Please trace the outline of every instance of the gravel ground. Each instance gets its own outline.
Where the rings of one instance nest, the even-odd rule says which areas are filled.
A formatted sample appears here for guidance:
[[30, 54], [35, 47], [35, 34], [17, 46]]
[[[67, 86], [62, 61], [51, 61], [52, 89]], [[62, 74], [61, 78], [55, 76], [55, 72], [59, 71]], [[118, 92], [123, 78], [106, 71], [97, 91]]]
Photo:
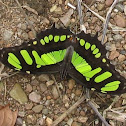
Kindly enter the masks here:
[[[70, 79], [66, 81], [60, 82], [59, 75], [28, 75], [19, 73], [0, 82], [0, 104], [4, 105], [9, 103], [11, 109], [14, 110], [19, 109], [16, 126], [51, 126], [52, 122], [71, 107], [74, 103], [78, 101], [84, 93], [83, 87], [76, 83], [74, 80]], [[66, 26], [65, 27], [69, 26], [71, 30], [75, 32], [79, 31], [79, 23], [77, 10], [73, 10], [69, 7], [67, 5], [68, 2], [75, 6], [77, 5], [76, 0], [50, 0], [46, 1], [42, 0], [19, 0], [30, 22], [34, 28], [37, 33], [48, 28], [55, 22], [57, 28]], [[34, 34], [23, 13], [17, 4], [14, 0], [5, 0], [4, 2], [0, 1], [0, 47], [8, 47], [12, 46], [19, 45], [25, 41], [26, 42], [34, 38]], [[109, 26], [107, 33], [105, 37], [105, 44], [108, 51], [107, 55], [111, 62], [121, 74], [123, 76], [126, 78], [126, 31], [113, 30]], [[84, 101], [61, 122], [60, 122], [58, 126], [102, 126], [101, 122], [90, 107]], [[98, 31], [98, 39], [101, 40], [102, 36], [103, 22], [83, 6], [82, 5], [84, 20], [84, 24], [87, 30], [87, 33], [96, 34]], [[126, 27], [126, 0], [120, 0], [120, 1], [112, 12], [110, 20], [112, 24], [125, 29]], [[102, 113], [112, 103], [115, 96], [106, 95], [95, 92], [90, 92], [92, 101], [94, 101], [100, 113]], [[94, 2], [87, 0], [83, 0], [91, 9], [100, 15], [105, 18], [108, 10], [113, 0], [94, 0]], [[114, 104], [114, 108], [124, 107], [126, 104], [126, 93], [119, 98], [119, 100]], [[126, 124], [124, 122], [120, 122], [113, 119], [109, 116], [106, 120], [113, 126], [123, 126]], [[9, 68], [5, 68], [4, 72], [11, 74], [14, 73]], [[57, 88], [56, 82], [60, 87], [60, 94]], [[126, 110], [123, 109], [120, 111], [126, 114]], [[4, 89], [6, 84], [6, 90]], [[89, 4], [92, 2], [92, 5]]]

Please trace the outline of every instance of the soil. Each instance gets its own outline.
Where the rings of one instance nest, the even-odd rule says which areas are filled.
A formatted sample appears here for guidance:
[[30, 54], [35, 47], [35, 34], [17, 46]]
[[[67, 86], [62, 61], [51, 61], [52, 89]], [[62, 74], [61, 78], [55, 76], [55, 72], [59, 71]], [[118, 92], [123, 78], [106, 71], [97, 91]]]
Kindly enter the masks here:
[[[11, 109], [14, 110], [18, 109], [19, 112], [15, 126], [40, 126], [38, 125], [47, 126], [52, 126], [48, 124], [50, 123], [58, 118], [62, 114], [67, 110], [85, 94], [85, 90], [82, 86], [78, 84], [73, 80], [70, 82], [71, 78], [67, 80], [60, 82], [60, 78], [59, 75], [54, 75], [56, 82], [58, 82], [60, 86], [60, 90], [61, 94], [54, 94], [56, 85], [51, 75], [47, 75], [45, 80], [40, 79], [41, 75], [31, 75], [20, 73], [16, 73], [5, 66], [4, 71], [6, 73], [10, 76], [0, 82], [0, 84], [2, 83], [6, 89], [0, 90], [0, 104], [2, 105], [9, 104]], [[51, 27], [54, 22], [57, 28], [61, 27], [69, 27], [74, 32], [79, 32], [79, 26], [78, 13], [75, 9], [66, 26], [61, 22], [60, 18], [66, 14], [70, 8], [67, 4], [68, 0], [23, 0], [19, 0], [19, 3], [22, 5], [23, 9], [29, 20], [32, 25], [37, 33], [41, 31]], [[24, 42], [27, 42], [34, 37], [33, 33], [30, 26], [27, 21], [25, 16], [15, 1], [16, 0], [5, 0], [4, 2], [0, 1], [0, 48], [19, 45]], [[100, 126], [103, 124], [91, 108], [87, 105], [86, 101], [84, 101], [62, 121], [57, 126]], [[105, 45], [108, 50], [108, 54], [110, 56], [112, 47], [116, 49], [120, 54], [125, 56], [123, 60], [115, 56], [111, 61], [124, 77], [126, 77], [125, 71], [126, 69], [126, 31], [113, 31], [109, 27], [106, 37], [106, 43]], [[103, 22], [89, 11], [82, 5], [84, 20], [84, 24], [87, 30], [87, 33], [94, 34], [98, 33], [99, 38], [102, 34]], [[102, 112], [109, 107], [115, 97], [107, 94], [103, 94], [95, 92], [90, 91], [91, 100], [94, 101], [97, 106], [100, 113], [104, 113]], [[23, 90], [26, 94], [28, 98], [28, 103], [22, 104], [10, 96], [10, 92], [16, 83], [20, 84]], [[102, 1], [98, 0], [91, 5], [87, 5], [93, 10], [100, 15], [105, 18], [109, 7], [105, 5], [105, 0]], [[31, 100], [28, 96], [33, 92], [37, 92], [41, 98], [40, 102], [36, 103]], [[125, 96], [123, 96], [112, 106], [115, 108], [123, 107], [126, 105], [125, 100]], [[118, 126], [123, 126], [126, 125], [122, 122], [117, 121], [108, 117], [106, 119], [111, 125]], [[126, 20], [126, 15], [117, 8], [118, 12], [114, 11], [112, 12], [111, 23], [116, 24], [114, 21], [114, 16], [118, 14], [123, 16]], [[113, 38], [115, 34], [119, 34], [123, 37], [116, 43]], [[33, 108], [38, 105], [43, 105], [41, 112], [35, 112], [39, 109], [35, 110]], [[76, 0], [69, 0], [70, 3], [75, 6], [77, 5]], [[126, 1], [119, 4], [126, 6]], [[122, 112], [125, 113], [126, 109], [122, 109]], [[56, 6], [56, 8], [52, 11], [50, 10]], [[44, 86], [43, 85], [44, 83], [45, 87], [41, 87], [40, 85]], [[37, 12], [39, 14], [34, 14]], [[29, 6], [27, 7], [23, 7], [24, 6]], [[8, 34], [8, 36], [5, 35]]]

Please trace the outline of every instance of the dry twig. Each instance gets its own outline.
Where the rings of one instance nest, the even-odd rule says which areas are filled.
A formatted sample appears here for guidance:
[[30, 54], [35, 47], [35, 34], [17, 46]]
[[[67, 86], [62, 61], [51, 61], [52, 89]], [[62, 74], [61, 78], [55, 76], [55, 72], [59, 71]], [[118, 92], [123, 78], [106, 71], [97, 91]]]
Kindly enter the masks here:
[[121, 97], [117, 96], [114, 98], [114, 100], [108, 108], [103, 111], [103, 117], [106, 118], [107, 116], [107, 112], [111, 110], [113, 106], [120, 98]]
[[119, 101], [118, 100], [121, 98], [118, 96], [116, 97], [115, 98], [111, 105], [105, 110], [104, 109], [103, 116], [106, 118], [113, 119], [117, 121], [125, 123], [126, 119], [126, 114], [119, 111], [121, 110], [125, 111], [123, 110], [126, 109], [126, 106], [116, 108], [112, 108], [115, 103]]
[[126, 121], [126, 113], [120, 113], [122, 112], [115, 111], [112, 109], [108, 112], [107, 113], [107, 117], [108, 119], [112, 119], [116, 121], [118, 121], [122, 123], [125, 123]]
[[76, 108], [85, 100], [85, 96], [82, 97], [73, 105], [65, 112], [53, 122], [52, 126], [56, 126], [67, 116]]
[[91, 101], [90, 98], [89, 89], [86, 89], [86, 99], [88, 104], [94, 111], [99, 118], [104, 124], [105, 126], [109, 126], [109, 125], [105, 119], [99, 112], [98, 110]]
[[83, 18], [81, 5], [81, 1], [79, 0], [77, 0], [77, 5], [78, 5], [77, 9], [78, 7], [78, 11], [80, 22], [80, 30], [85, 32], [86, 34], [86, 29], [83, 23]]
[[111, 16], [111, 13], [116, 4], [119, 0], [115, 0], [109, 9], [107, 13], [104, 26], [103, 30], [103, 34], [101, 43], [104, 44], [104, 39], [107, 31], [107, 27]]
[[[126, 31], [126, 28], [122, 28], [114, 25], [109, 22], [108, 25], [111, 29], [112, 28], [113, 31]], [[81, 3], [90, 11], [102, 21], [105, 22], [105, 18], [104, 18], [92, 10], [84, 3]]]
[[33, 13], [37, 15], [38, 15], [38, 12], [34, 9], [26, 5], [22, 6], [22, 8], [24, 8]]

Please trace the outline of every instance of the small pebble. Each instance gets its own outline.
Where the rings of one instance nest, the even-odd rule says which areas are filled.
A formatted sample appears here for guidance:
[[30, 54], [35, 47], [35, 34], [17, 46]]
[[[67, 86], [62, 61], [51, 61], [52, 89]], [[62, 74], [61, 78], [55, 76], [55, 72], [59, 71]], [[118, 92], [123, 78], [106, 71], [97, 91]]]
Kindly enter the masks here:
[[123, 99], [122, 104], [122, 105], [126, 105], [126, 99]]
[[81, 126], [79, 123], [74, 121], [71, 126]]
[[87, 115], [86, 114], [84, 111], [80, 111], [80, 115], [83, 116]]
[[15, 84], [13, 88], [10, 92], [10, 96], [16, 100], [21, 104], [23, 104], [27, 102], [28, 100], [27, 96], [23, 90], [20, 84]]
[[93, 0], [84, 0], [85, 3], [89, 5], [93, 2], [95, 1]]
[[4, 41], [2, 40], [0, 40], [0, 45], [4, 44]]
[[38, 78], [41, 82], [48, 81], [49, 81], [49, 76], [47, 74], [43, 74], [38, 77]]
[[95, 121], [96, 126], [97, 125], [99, 124], [99, 120], [97, 118]]
[[105, 2], [106, 6], [111, 6], [111, 4], [112, 4], [114, 0], [106, 0]]
[[120, 54], [118, 58], [119, 62], [124, 61], [126, 59], [125, 55]]
[[123, 46], [126, 51], [126, 44]]
[[48, 95], [46, 98], [47, 98], [47, 100], [53, 99], [52, 98], [52, 97]]
[[54, 81], [52, 80], [50, 80], [46, 82], [46, 86], [48, 87], [54, 84]]
[[49, 106], [51, 104], [50, 100], [46, 100], [45, 105], [45, 106]]
[[122, 99], [119, 99], [118, 102], [115, 103], [115, 108], [117, 108], [121, 106], [122, 104]]
[[37, 105], [33, 107], [32, 110], [36, 113], [38, 113], [42, 111], [43, 107], [43, 105]]
[[73, 122], [73, 119], [71, 117], [67, 122], [68, 125], [71, 126]]
[[126, 50], [122, 50], [121, 49], [120, 54], [125, 55], [126, 55]]
[[35, 79], [31, 81], [31, 85], [39, 85], [39, 84], [38, 80]]
[[82, 92], [80, 89], [77, 89], [75, 92], [76, 96], [80, 96]]
[[109, 59], [112, 60], [119, 56], [119, 52], [115, 50], [113, 50], [110, 54]]
[[97, 8], [99, 11], [103, 10], [104, 6], [104, 4], [100, 3], [98, 5], [97, 3]]
[[125, 93], [120, 96], [124, 99], [126, 99], [126, 93]]
[[32, 90], [32, 86], [29, 84], [27, 84], [26, 89], [27, 92], [31, 92]]
[[111, 47], [110, 51], [116, 50], [116, 48], [115, 44], [112, 44]]
[[27, 123], [29, 124], [33, 124], [35, 122], [36, 118], [32, 115], [28, 115], [27, 118]]
[[42, 93], [46, 91], [47, 89], [47, 88], [46, 84], [42, 83], [40, 85], [40, 89]]
[[37, 103], [39, 103], [41, 99], [41, 96], [35, 92], [33, 92], [29, 94], [29, 99], [34, 102]]
[[67, 103], [69, 102], [65, 103], [65, 107], [68, 108], [69, 107], [69, 103]]
[[24, 31], [21, 35], [21, 38], [25, 39], [23, 40], [28, 40], [28, 38], [29, 38], [27, 33], [25, 32]]
[[63, 98], [63, 103], [65, 103], [69, 102], [69, 99], [67, 95], [64, 95]]
[[125, 16], [116, 15], [114, 19], [115, 22], [117, 26], [122, 27], [126, 27], [126, 21], [124, 17]]
[[123, 40], [123, 37], [119, 34], [117, 34], [113, 36], [114, 41], [117, 42]]
[[6, 40], [10, 40], [13, 34], [14, 33], [10, 30], [5, 30], [3, 34], [3, 40], [8, 41]]
[[49, 110], [45, 108], [45, 109], [42, 110], [42, 112], [45, 116], [46, 115], [49, 113]]
[[92, 17], [92, 22], [93, 24], [97, 22], [98, 18], [96, 17]]
[[54, 12], [57, 8], [57, 5], [53, 5], [50, 9], [50, 12]]
[[124, 62], [125, 66], [126, 64], [126, 59]]
[[75, 85], [75, 80], [72, 79], [68, 81], [68, 86], [71, 91]]
[[44, 18], [41, 22], [44, 24], [49, 24], [51, 22], [46, 18]]
[[59, 94], [55, 85], [54, 87], [53, 85], [52, 90], [52, 94], [54, 99], [57, 99], [59, 96]]
[[19, 111], [18, 114], [18, 116], [23, 117], [25, 117], [25, 112], [23, 111]]
[[30, 39], [34, 39], [35, 37], [32, 31], [30, 31], [28, 32], [28, 36]]
[[17, 26], [17, 27], [23, 29], [21, 30], [26, 30], [27, 28], [27, 24], [25, 23], [19, 23]]
[[46, 120], [46, 122], [47, 126], [51, 126], [53, 121], [51, 118], [47, 117]]
[[63, 12], [62, 13], [62, 8], [61, 7], [57, 7], [55, 10], [55, 13], [58, 14], [62, 14]]
[[39, 118], [37, 124], [41, 126], [44, 126], [45, 125], [45, 121], [44, 118], [40, 117], [42, 118]]
[[18, 117], [16, 120], [16, 125], [22, 126], [23, 122], [22, 118]]
[[124, 5], [123, 5], [120, 3], [116, 5], [115, 8], [121, 12], [125, 11], [124, 10]]
[[25, 108], [28, 110], [32, 109], [33, 105], [33, 103], [27, 103], [26, 105], [25, 103]]
[[78, 122], [85, 123], [87, 122], [88, 118], [89, 117], [85, 117], [82, 116], [78, 117]]

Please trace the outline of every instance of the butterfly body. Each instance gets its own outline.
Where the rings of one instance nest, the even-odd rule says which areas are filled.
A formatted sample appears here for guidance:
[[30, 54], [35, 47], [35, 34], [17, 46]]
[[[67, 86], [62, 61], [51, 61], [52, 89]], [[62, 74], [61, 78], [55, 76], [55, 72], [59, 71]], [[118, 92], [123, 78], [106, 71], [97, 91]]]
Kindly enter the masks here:
[[61, 79], [63, 79], [68, 75], [72, 77], [74, 79], [79, 83], [91, 89], [91, 90], [95, 90], [102, 93], [118, 94], [126, 92], [126, 82], [124, 78], [116, 71], [114, 67], [106, 57], [106, 55], [107, 51], [106, 51], [104, 46], [98, 41], [97, 36], [91, 37], [91, 35], [90, 34], [86, 34], [82, 32], [78, 34], [74, 34], [68, 29], [61, 29], [63, 28], [57, 29], [53, 27], [50, 29], [45, 30], [47, 31], [43, 31], [37, 35], [36, 39], [30, 41], [30, 42], [22, 44], [22, 45], [15, 47], [4, 48], [0, 50], [0, 61], [11, 68], [28, 73], [34, 73], [32, 74], [41, 73], [60, 73], [61, 75]]

